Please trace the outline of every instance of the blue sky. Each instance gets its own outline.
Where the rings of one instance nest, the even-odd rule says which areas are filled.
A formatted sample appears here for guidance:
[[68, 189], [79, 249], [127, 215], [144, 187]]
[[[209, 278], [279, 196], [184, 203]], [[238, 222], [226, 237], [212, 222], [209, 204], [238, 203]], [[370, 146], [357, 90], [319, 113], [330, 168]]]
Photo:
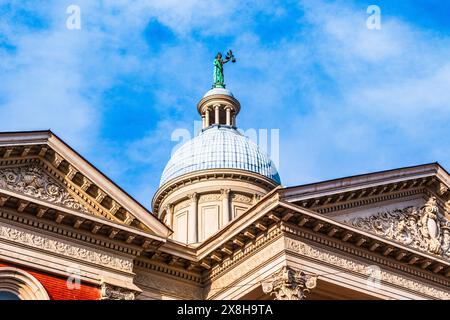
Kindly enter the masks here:
[[[223, 1], [124, 0], [108, 1], [81, 0], [61, 1], [6, 1], [0, 0], [0, 131], [51, 129], [149, 209], [163, 169], [176, 142], [170, 140], [174, 130], [184, 128], [193, 134], [194, 120], [199, 120], [195, 105], [212, 83], [212, 63], [215, 53], [233, 48], [239, 62], [225, 67], [225, 82], [243, 106], [237, 124], [242, 129], [280, 129], [279, 170], [283, 185], [289, 186], [381, 170], [438, 161], [450, 170], [450, 35], [450, 2], [425, 0], [407, 1]], [[381, 8], [382, 30], [370, 30], [366, 27], [367, 7], [373, 3]], [[81, 7], [81, 30], [66, 29], [67, 7], [72, 3]]]

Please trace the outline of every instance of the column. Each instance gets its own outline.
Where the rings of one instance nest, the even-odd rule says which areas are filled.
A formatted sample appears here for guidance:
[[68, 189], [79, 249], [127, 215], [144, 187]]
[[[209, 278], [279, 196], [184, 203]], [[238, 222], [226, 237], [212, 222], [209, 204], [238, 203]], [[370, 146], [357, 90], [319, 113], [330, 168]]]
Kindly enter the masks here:
[[307, 274], [299, 270], [296, 270], [288, 266], [284, 266], [281, 270], [262, 283], [263, 292], [267, 294], [273, 295], [275, 300], [301, 300], [305, 299], [310, 290], [315, 288], [317, 284], [317, 274]]
[[226, 110], [226, 125], [231, 126], [231, 109], [228, 105], [225, 110]]
[[208, 108], [206, 108], [205, 115], [205, 127], [206, 127], [210, 126], [210, 109]]
[[206, 123], [205, 116], [203, 113], [202, 118], [202, 128], [205, 128], [206, 127]]
[[230, 189], [221, 189], [222, 205], [222, 227], [229, 223], [230, 219], [231, 221], [230, 212]]
[[194, 193], [187, 196], [191, 199], [191, 202], [188, 217], [188, 244], [195, 243], [198, 241], [198, 221], [197, 223], [198, 217], [198, 193]]
[[234, 113], [232, 116], [232, 126], [235, 127], [236, 127], [236, 116]]
[[220, 124], [219, 121], [219, 109], [220, 111], [219, 107], [220, 107], [219, 105], [215, 105], [214, 107], [215, 113], [215, 124]]
[[164, 220], [167, 225], [171, 228], [173, 227], [173, 205], [169, 204], [165, 206], [165, 208], [166, 214]]

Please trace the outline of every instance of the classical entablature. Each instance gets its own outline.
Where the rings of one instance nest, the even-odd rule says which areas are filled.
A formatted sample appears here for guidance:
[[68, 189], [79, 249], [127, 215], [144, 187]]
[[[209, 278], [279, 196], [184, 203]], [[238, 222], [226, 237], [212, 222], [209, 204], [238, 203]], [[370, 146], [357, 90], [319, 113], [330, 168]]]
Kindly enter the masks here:
[[[246, 203], [248, 208], [200, 243], [186, 244], [170, 238], [171, 229], [139, 204], [49, 131], [38, 132], [0, 134], [0, 268], [20, 267], [30, 272], [41, 271], [66, 277], [71, 275], [67, 268], [77, 267], [82, 282], [97, 289], [100, 299], [163, 299], [167, 298], [190, 299], [297, 299], [352, 298], [375, 299], [450, 299], [449, 214], [450, 194], [448, 189], [450, 176], [438, 163], [340, 179], [290, 188], [277, 187], [256, 197], [242, 193], [226, 193], [231, 203]], [[227, 199], [223, 193], [194, 190], [198, 192], [197, 202], [200, 209], [205, 203]], [[236, 178], [234, 171], [231, 175], [203, 176], [206, 182], [217, 180], [216, 185]], [[181, 182], [179, 188], [190, 188], [204, 182], [193, 176]], [[176, 198], [174, 211], [181, 210], [187, 200]], [[238, 178], [233, 190], [240, 191], [240, 184], [249, 182]], [[178, 196], [175, 184], [172, 197]], [[373, 277], [377, 286], [369, 284]], [[39, 274], [33, 274], [39, 282]]]
[[[323, 290], [322, 297], [326, 294], [323, 284], [352, 283], [348, 288], [375, 298], [450, 299], [450, 263], [448, 255], [448, 187], [449, 175], [437, 164], [421, 166], [359, 176], [292, 188], [276, 188], [243, 214], [197, 247], [183, 245], [173, 241], [168, 241], [152, 254], [142, 256], [139, 263], [155, 270], [156, 266], [170, 266], [186, 279], [204, 286], [203, 296], [195, 297], [208, 299], [253, 297], [245, 294], [268, 282], [274, 276], [274, 271], [286, 266], [308, 271], [305, 275], [318, 275], [318, 290]], [[380, 267], [379, 278], [385, 289], [369, 290], [362, 284], [370, 276], [373, 266]], [[412, 217], [417, 224], [411, 230]], [[308, 266], [316, 264], [327, 267], [321, 268]], [[296, 258], [303, 262], [299, 264], [292, 263]], [[252, 278], [253, 273], [261, 276]], [[331, 276], [335, 273], [341, 276]]]
[[[61, 194], [52, 197], [51, 192], [63, 191], [71, 200], [66, 202], [76, 203], [77, 198], [82, 210], [111, 221], [153, 234], [158, 237], [167, 237], [171, 231], [161, 222], [156, 219], [143, 207], [56, 136], [50, 130], [41, 132], [9, 133], [0, 134], [0, 174], [4, 180], [0, 186], [4, 189], [21, 193], [70, 208], [64, 201], [65, 199], [57, 199]], [[39, 188], [42, 183], [44, 188]]]
[[82, 281], [103, 287], [100, 293], [111, 299], [119, 297], [129, 298], [140, 291], [133, 283], [133, 272], [134, 258], [147, 250], [153, 251], [164, 243], [170, 234], [171, 230], [57, 137], [50, 131], [36, 132], [8, 133], [0, 134], [0, 242], [5, 246], [1, 252], [2, 261], [15, 265], [21, 265], [32, 268], [38, 266], [42, 270], [70, 277], [70, 271], [75, 265]]
[[356, 227], [393, 240], [398, 242], [404, 245], [446, 258], [450, 258], [450, 221], [442, 215], [439, 208], [436, 204], [436, 199], [433, 195], [422, 207], [407, 207], [403, 209], [395, 209], [391, 211], [385, 211], [365, 217], [355, 217], [346, 222]]

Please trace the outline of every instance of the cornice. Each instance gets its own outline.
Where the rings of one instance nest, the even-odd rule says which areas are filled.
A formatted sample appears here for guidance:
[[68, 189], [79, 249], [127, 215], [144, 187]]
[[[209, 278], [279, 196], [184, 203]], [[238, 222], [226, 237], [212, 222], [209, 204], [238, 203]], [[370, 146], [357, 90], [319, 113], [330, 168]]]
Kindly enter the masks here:
[[375, 255], [369, 251], [356, 246], [341, 242], [336, 239], [330, 237], [318, 235], [308, 230], [304, 230], [293, 225], [289, 224], [282, 224], [281, 228], [284, 234], [294, 236], [295, 237], [291, 239], [305, 241], [306, 244], [311, 244], [318, 245], [325, 249], [325, 248], [332, 249], [336, 252], [349, 254], [347, 257], [356, 257], [363, 258], [366, 262], [375, 263], [381, 266], [388, 267], [394, 270], [398, 270], [417, 277], [437, 283], [444, 286], [450, 286], [450, 280], [443, 278], [445, 277], [437, 276], [429, 272], [425, 272], [417, 268], [412, 267], [405, 263], [400, 262], [394, 258]]
[[180, 189], [186, 186], [195, 184], [201, 182], [223, 180], [234, 180], [245, 181], [256, 185], [268, 191], [276, 188], [278, 184], [266, 177], [257, 173], [245, 170], [235, 169], [208, 169], [206, 170], [196, 171], [181, 176], [169, 181], [163, 185], [159, 187], [153, 198], [152, 203], [153, 211], [158, 214], [160, 205], [164, 200], [165, 198], [175, 191]]
[[404, 182], [410, 180], [422, 182], [423, 181], [429, 181], [428, 178], [432, 177], [449, 175], [436, 163], [423, 165], [365, 174], [315, 183], [293, 187], [288, 187], [283, 189], [283, 198], [290, 202], [300, 202], [305, 199], [322, 197], [335, 194], [340, 194], [348, 192], [358, 192], [365, 189], [372, 189], [381, 185], [397, 185], [397, 188], [400, 188]]
[[58, 175], [60, 181], [64, 180], [68, 185], [72, 184], [72, 191], [76, 193], [98, 211], [103, 210], [103, 216], [107, 211], [111, 216], [116, 216], [123, 223], [130, 223], [130, 218], [135, 217], [139, 223], [135, 225], [145, 230], [151, 230], [160, 237], [168, 237], [172, 231], [135, 200], [81, 156], [50, 131], [33, 132], [0, 133], [0, 166], [25, 163], [27, 158], [38, 158], [54, 176]]
[[[10, 221], [6, 224], [3, 224], [4, 220], [0, 217], [0, 240], [10, 242], [16, 245], [31, 248], [37, 252], [41, 251], [49, 254], [79, 260], [96, 267], [109, 268], [113, 270], [128, 274], [132, 273], [134, 255], [130, 255], [130, 251], [126, 254], [113, 254], [113, 250], [101, 250], [85, 244], [79, 238], [73, 239], [70, 233], [66, 233], [64, 229], [44, 224], [38, 225], [42, 228], [39, 233], [35, 232], [34, 228], [37, 224], [29, 223], [32, 221], [19, 221], [22, 223], [15, 223]], [[96, 239], [92, 239], [96, 246], [103, 244]], [[54, 231], [60, 231], [56, 238]], [[0, 215], [4, 216], [4, 212], [0, 211]], [[116, 251], [123, 248], [115, 247]], [[113, 249], [114, 245], [109, 247], [109, 249]], [[30, 224], [33, 228], [29, 228]]]
[[166, 264], [150, 260], [137, 258], [134, 263], [135, 267], [148, 271], [154, 271], [162, 274], [171, 276], [175, 279], [179, 279], [184, 280], [189, 283], [193, 283], [197, 285], [202, 284], [202, 278], [200, 273], [186, 271], [186, 270], [179, 268]]
[[[328, 250], [326, 246], [318, 245], [312, 242], [285, 237], [285, 249], [288, 254], [299, 255], [302, 259], [327, 264], [335, 268], [342, 269], [345, 273], [358, 275], [365, 278], [373, 276], [372, 271], [374, 266], [381, 267], [376, 276], [378, 280], [388, 286], [394, 286], [413, 293], [414, 295], [418, 294], [427, 296], [436, 299], [448, 300], [450, 296], [449, 286], [448, 283], [444, 285], [439, 284], [437, 285], [422, 281], [425, 280], [412, 274], [408, 274], [397, 269], [391, 268], [387, 265], [370, 265], [366, 259], [356, 259], [353, 257], [344, 255], [340, 252], [335, 250]], [[319, 275], [319, 277], [333, 277], [333, 274], [327, 275]]]
[[[73, 238], [100, 245], [113, 248], [118, 245], [130, 248], [135, 247], [137, 251], [146, 250], [152, 247], [157, 248], [165, 239], [155, 237], [142, 231], [107, 220], [101, 217], [66, 208], [43, 201], [24, 195], [5, 190], [0, 190], [0, 212], [3, 212], [2, 216], [7, 219], [54, 232], [59, 234], [68, 235]], [[99, 238], [105, 239], [101, 242]]]
[[213, 94], [215, 95], [210, 95], [202, 98], [198, 103], [197, 105], [197, 109], [200, 115], [202, 114], [204, 110], [203, 109], [207, 106], [209, 106], [217, 102], [221, 102], [223, 103], [232, 105], [235, 109], [236, 114], [238, 114], [240, 110], [241, 106], [239, 101], [235, 98], [231, 96], [222, 94]]
[[412, 189], [380, 195], [378, 196], [369, 197], [351, 201], [339, 202], [338, 203], [326, 206], [316, 206], [308, 207], [312, 210], [321, 214], [326, 214], [343, 211], [375, 204], [389, 201], [404, 198], [418, 195], [422, 194], [426, 192], [426, 188], [415, 188]]
[[12, 224], [23, 227], [37, 229], [44, 234], [53, 235], [59, 237], [64, 237], [69, 240], [82, 243], [101, 247], [115, 251], [119, 253], [126, 254], [133, 257], [138, 256], [143, 249], [138, 246], [119, 242], [103, 236], [90, 233], [83, 230], [76, 230], [70, 227], [59, 224], [50, 220], [39, 219], [32, 216], [26, 216], [19, 214], [14, 210], [6, 208], [0, 208], [0, 221], [10, 224]]

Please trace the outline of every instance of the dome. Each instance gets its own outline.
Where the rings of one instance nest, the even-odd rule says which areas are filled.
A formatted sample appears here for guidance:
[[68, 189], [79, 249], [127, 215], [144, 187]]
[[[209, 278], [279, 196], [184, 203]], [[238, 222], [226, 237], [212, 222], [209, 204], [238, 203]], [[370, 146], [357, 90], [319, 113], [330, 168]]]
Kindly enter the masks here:
[[203, 97], [203, 98], [214, 95], [225, 95], [230, 96], [234, 98], [234, 96], [231, 92], [231, 91], [224, 88], [214, 88], [206, 92], [206, 93]]
[[267, 154], [263, 153], [257, 145], [234, 128], [215, 125], [204, 130], [197, 136], [184, 144], [177, 150], [174, 153], [165, 168], [162, 175], [160, 183], [161, 186], [169, 181], [185, 174], [201, 170], [214, 169], [239, 169], [257, 173], [270, 179], [279, 184], [280, 180], [276, 167]]

